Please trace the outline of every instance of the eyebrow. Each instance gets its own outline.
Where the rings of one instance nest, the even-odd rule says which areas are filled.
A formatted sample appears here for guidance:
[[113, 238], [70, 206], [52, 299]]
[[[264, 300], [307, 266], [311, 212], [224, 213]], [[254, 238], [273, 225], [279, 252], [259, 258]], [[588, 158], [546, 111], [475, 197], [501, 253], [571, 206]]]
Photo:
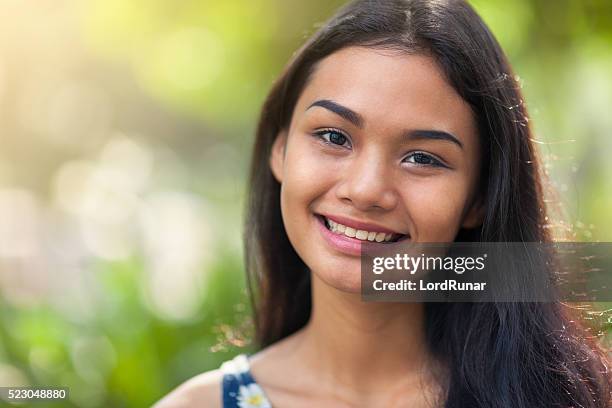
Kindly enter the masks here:
[[362, 116], [349, 108], [341, 105], [333, 101], [324, 99], [322, 100], [318, 100], [311, 104], [306, 110], [316, 106], [324, 108], [340, 116], [354, 125], [359, 128], [362, 128], [364, 124], [364, 120]]
[[[321, 107], [330, 111], [338, 115], [359, 128], [363, 128], [365, 120], [361, 115], [347, 107], [330, 100], [322, 99], [314, 102], [305, 110], [307, 110], [313, 107]], [[442, 140], [451, 142], [463, 149], [463, 145], [460, 140], [448, 132], [436, 130], [412, 130], [404, 132], [403, 139], [408, 140]]]

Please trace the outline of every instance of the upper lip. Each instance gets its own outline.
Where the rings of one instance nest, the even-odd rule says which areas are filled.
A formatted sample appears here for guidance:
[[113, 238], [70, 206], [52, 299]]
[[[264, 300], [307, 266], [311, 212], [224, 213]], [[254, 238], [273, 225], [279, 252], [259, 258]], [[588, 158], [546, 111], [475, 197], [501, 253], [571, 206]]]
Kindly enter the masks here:
[[374, 223], [362, 221], [355, 220], [342, 216], [337, 215], [319, 214], [333, 221], [358, 230], [364, 230], [370, 232], [381, 232], [386, 234], [390, 233], [400, 235], [408, 235], [384, 227]]

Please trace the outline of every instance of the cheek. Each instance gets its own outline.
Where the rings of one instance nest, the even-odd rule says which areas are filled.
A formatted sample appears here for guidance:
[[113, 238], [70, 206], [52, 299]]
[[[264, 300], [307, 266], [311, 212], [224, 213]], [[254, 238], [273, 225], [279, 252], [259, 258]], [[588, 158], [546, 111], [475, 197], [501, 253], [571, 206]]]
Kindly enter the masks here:
[[285, 167], [283, 187], [283, 200], [287, 207], [297, 205], [304, 209], [311, 205], [319, 198], [326, 194], [330, 194], [342, 173], [341, 162], [332, 156], [324, 154], [315, 142], [302, 135], [295, 135], [289, 139], [285, 161]]
[[312, 153], [312, 148], [306, 143], [297, 143], [289, 145], [285, 159], [285, 168], [281, 198], [287, 207], [301, 206], [304, 209], [317, 197], [325, 193], [333, 184], [333, 179], [329, 176], [334, 174], [324, 160]]
[[468, 184], [462, 178], [449, 176], [447, 177], [437, 176], [414, 181], [403, 189], [403, 201], [407, 207], [407, 211], [415, 228], [416, 238], [419, 242], [450, 242], [454, 239], [461, 225], [463, 209], [467, 198]]
[[305, 257], [309, 239], [309, 227], [313, 225], [314, 218], [312, 216], [316, 202], [327, 193], [332, 190], [335, 180], [330, 176], [337, 173], [330, 170], [329, 165], [320, 155], [316, 155], [309, 143], [299, 140], [292, 141], [290, 137], [290, 142], [287, 147], [281, 192], [281, 209], [284, 223], [289, 239], [300, 256]]

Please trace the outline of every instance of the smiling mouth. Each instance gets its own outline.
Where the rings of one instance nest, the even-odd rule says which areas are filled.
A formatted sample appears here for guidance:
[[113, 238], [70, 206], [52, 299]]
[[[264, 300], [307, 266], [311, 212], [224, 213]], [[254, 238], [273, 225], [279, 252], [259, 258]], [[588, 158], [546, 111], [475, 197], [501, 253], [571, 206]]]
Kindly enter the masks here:
[[321, 215], [316, 215], [320, 222], [324, 224], [327, 229], [333, 233], [366, 242], [389, 243], [397, 242], [408, 238], [409, 236], [405, 234], [370, 231], [358, 229], [344, 225], [331, 220]]

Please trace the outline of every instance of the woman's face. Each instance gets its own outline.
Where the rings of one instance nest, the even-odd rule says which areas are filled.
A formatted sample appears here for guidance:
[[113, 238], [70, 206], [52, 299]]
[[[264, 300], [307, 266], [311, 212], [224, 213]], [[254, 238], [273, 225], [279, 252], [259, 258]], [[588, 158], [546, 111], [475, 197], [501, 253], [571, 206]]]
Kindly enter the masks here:
[[434, 60], [427, 55], [413, 55], [361, 47], [348, 47], [321, 60], [296, 104], [289, 129], [278, 136], [270, 158], [272, 171], [281, 184], [281, 206], [284, 223], [290, 241], [306, 265], [323, 281], [341, 290], [355, 293], [360, 290], [360, 250], [362, 242], [367, 241], [388, 245], [387, 240], [408, 240], [412, 242], [452, 242], [461, 227], [476, 227], [480, 221], [481, 206], [475, 204], [480, 162], [479, 142], [474, 117], [468, 105], [447, 82]]

